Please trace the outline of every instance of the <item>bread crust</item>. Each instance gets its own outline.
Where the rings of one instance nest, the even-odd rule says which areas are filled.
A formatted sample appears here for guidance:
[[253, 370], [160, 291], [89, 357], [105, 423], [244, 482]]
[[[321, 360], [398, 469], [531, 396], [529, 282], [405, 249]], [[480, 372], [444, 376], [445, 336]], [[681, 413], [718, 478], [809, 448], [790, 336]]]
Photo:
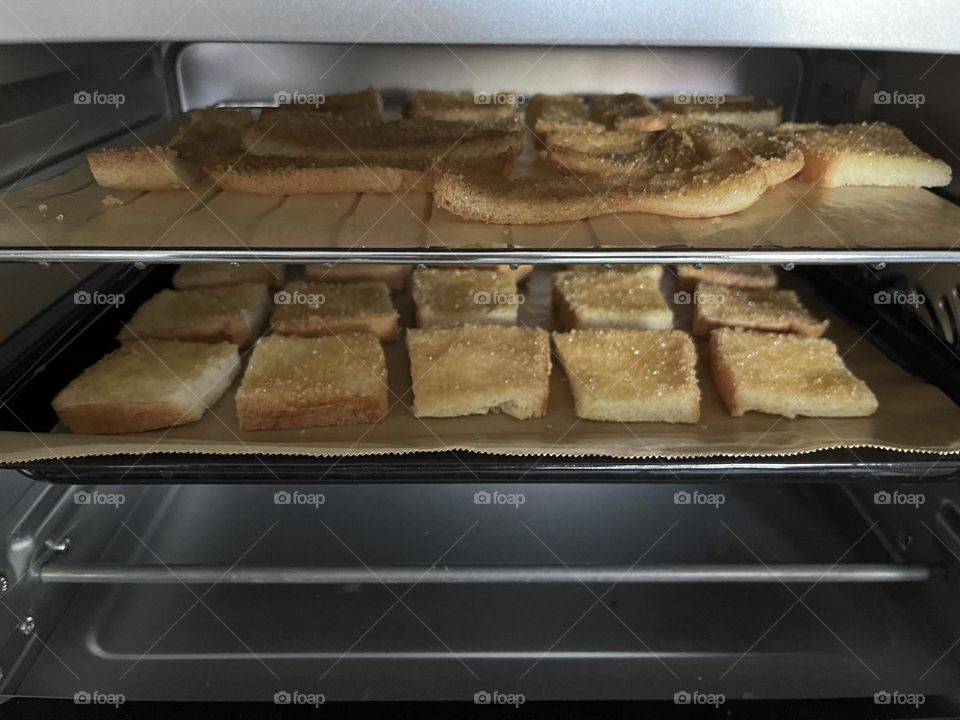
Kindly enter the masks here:
[[54, 407], [61, 421], [71, 432], [79, 434], [116, 434], [141, 432], [184, 424], [200, 420], [207, 407], [198, 401], [188, 408], [174, 401], [158, 401], [156, 402], [110, 403], [92, 405], [64, 406], [54, 403]]
[[293, 429], [365, 424], [378, 422], [386, 415], [389, 408], [387, 387], [383, 384], [382, 391], [375, 395], [360, 397], [343, 395], [333, 396], [321, 404], [306, 408], [293, 407], [282, 399], [266, 395], [255, 398], [237, 396], [236, 404], [240, 429], [244, 431]]
[[321, 264], [309, 264], [304, 268], [307, 280], [314, 282], [348, 283], [357, 282], [384, 282], [391, 290], [399, 291], [404, 289], [412, 271], [412, 267], [408, 265], [396, 264], [364, 264], [338, 263], [328, 268]]
[[105, 149], [87, 154], [87, 159], [90, 170], [97, 184], [106, 188], [125, 190], [173, 190], [187, 188], [195, 177], [178, 155], [177, 151], [167, 147], [154, 146], [111, 149]]
[[272, 324], [273, 332], [283, 335], [305, 337], [322, 337], [336, 335], [348, 332], [358, 332], [369, 331], [374, 333], [382, 343], [396, 340], [399, 336], [399, 314], [392, 315], [363, 315], [338, 317], [300, 316], [293, 318], [275, 318]]

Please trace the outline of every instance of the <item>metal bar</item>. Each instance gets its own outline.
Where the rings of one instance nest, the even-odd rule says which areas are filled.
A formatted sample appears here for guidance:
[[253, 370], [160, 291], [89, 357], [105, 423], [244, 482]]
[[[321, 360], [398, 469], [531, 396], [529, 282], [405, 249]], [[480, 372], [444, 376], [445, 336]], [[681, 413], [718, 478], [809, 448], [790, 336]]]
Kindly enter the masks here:
[[810, 249], [748, 248], [731, 250], [684, 248], [665, 250], [650, 250], [641, 248], [565, 250], [561, 249], [541, 250], [519, 249], [504, 251], [477, 249], [421, 248], [400, 250], [315, 248], [265, 249], [210, 248], [194, 249], [118, 248], [93, 247], [77, 248], [8, 247], [0, 249], [0, 262], [50, 262], [147, 263], [163, 264], [189, 262], [281, 262], [292, 263], [315, 262], [454, 265], [469, 264], [547, 264], [660, 263], [672, 264], [691, 263], [763, 263], [789, 265], [960, 262], [960, 247], [944, 249]]
[[866, 564], [829, 565], [825, 564], [783, 564], [768, 566], [745, 564], [626, 566], [449, 566], [432, 568], [423, 566], [382, 567], [238, 567], [182, 565], [166, 566], [157, 565], [91, 564], [78, 566], [49, 563], [40, 569], [41, 583], [145, 584], [309, 584], [315, 585], [370, 584], [402, 585], [408, 584], [577, 583], [812, 583], [922, 582], [932, 578], [932, 568], [916, 565]]

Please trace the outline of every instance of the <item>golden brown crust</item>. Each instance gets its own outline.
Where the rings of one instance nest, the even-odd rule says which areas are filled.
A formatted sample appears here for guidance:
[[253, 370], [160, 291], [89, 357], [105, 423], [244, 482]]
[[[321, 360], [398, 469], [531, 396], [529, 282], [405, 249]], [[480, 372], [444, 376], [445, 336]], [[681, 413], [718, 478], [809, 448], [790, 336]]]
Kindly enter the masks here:
[[371, 331], [383, 342], [394, 341], [399, 335], [399, 319], [397, 314], [392, 315], [372, 315], [333, 317], [304, 316], [291, 318], [275, 318], [272, 323], [272, 329], [276, 334], [304, 337], [322, 337], [351, 332]]
[[187, 407], [175, 401], [158, 401], [156, 402], [113, 403], [64, 407], [55, 407], [58, 417], [71, 432], [79, 434], [115, 434], [141, 432], [198, 421], [206, 410], [206, 406], [199, 402]]
[[193, 181], [194, 175], [182, 161], [176, 150], [157, 146], [114, 149], [105, 149], [87, 154], [87, 160], [94, 179], [100, 186], [113, 189], [152, 190], [165, 190], [184, 189]]
[[379, 422], [389, 409], [387, 388], [384, 384], [380, 393], [366, 397], [344, 396], [331, 396], [324, 404], [309, 408], [292, 407], [283, 401], [268, 395], [257, 397], [237, 397], [237, 411], [240, 429], [244, 431], [293, 429], [364, 424]]
[[321, 264], [308, 264], [305, 268], [305, 277], [312, 282], [348, 283], [363, 282], [383, 282], [390, 290], [399, 291], [404, 289], [412, 271], [412, 266], [399, 264], [347, 263], [337, 263], [328, 268]]

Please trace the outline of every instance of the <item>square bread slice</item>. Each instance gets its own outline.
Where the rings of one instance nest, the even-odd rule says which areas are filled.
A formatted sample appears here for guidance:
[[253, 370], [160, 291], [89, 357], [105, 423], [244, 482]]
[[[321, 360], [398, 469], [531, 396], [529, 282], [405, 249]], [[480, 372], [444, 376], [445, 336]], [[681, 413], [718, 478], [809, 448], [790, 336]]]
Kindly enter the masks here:
[[798, 176], [801, 181], [830, 188], [845, 186], [877, 186], [936, 187], [949, 185], [952, 175], [951, 167], [941, 160], [933, 158], [911, 142], [901, 130], [882, 122], [828, 126], [815, 124], [786, 124], [778, 130], [795, 141], [804, 154], [804, 165]]
[[553, 334], [557, 352], [570, 383], [578, 417], [600, 421], [696, 423], [700, 416], [700, 391], [696, 375], [696, 353], [691, 337], [682, 331], [653, 331], [614, 329], [596, 329]]
[[417, 325], [422, 328], [448, 327], [468, 323], [489, 323], [515, 326], [518, 318], [518, 307], [526, 298], [517, 292], [517, 285], [513, 274], [494, 270], [475, 268], [460, 269], [442, 268], [427, 268], [413, 273], [412, 294], [416, 309]]
[[132, 340], [164, 339], [203, 342], [231, 342], [243, 348], [251, 345], [267, 317], [271, 303], [269, 290], [266, 284], [246, 284], [234, 286], [188, 290], [161, 290], [141, 306], [117, 336], [123, 343]]
[[237, 414], [241, 430], [291, 429], [371, 423], [377, 422], [385, 416], [389, 408], [386, 364], [382, 346], [374, 333], [362, 332], [315, 338], [289, 337], [274, 335], [262, 338], [256, 345], [236, 396]]
[[174, 274], [172, 282], [175, 289], [182, 290], [231, 286], [252, 283], [266, 284], [272, 287], [282, 287], [285, 276], [285, 266], [278, 263], [268, 263], [252, 262], [235, 265], [228, 263], [189, 263], [181, 265]]
[[553, 279], [553, 298], [558, 325], [564, 329], [611, 328], [615, 327], [645, 330], [661, 330], [672, 328], [673, 314], [660, 291], [658, 273], [654, 270], [599, 272], [595, 270], [576, 269], [555, 273]]
[[712, 332], [710, 339], [710, 358], [716, 387], [730, 414], [736, 418], [751, 410], [793, 418], [799, 415], [818, 417], [857, 417], [872, 415], [878, 407], [877, 400], [866, 384], [848, 370], [831, 340], [784, 334], [773, 334], [739, 329], [721, 328]]
[[451, 417], [498, 412], [520, 419], [545, 416], [548, 407], [551, 361], [549, 335], [544, 329], [471, 324], [458, 327], [408, 331], [407, 338], [414, 398], [413, 411], [419, 417]]
[[158, 340], [127, 343], [89, 367], [54, 398], [52, 405], [60, 420], [71, 432], [86, 434], [111, 434], [146, 431], [198, 421], [207, 409], [219, 400], [238, 372], [240, 364], [237, 346], [229, 343], [213, 344]]
[[178, 155], [177, 151], [170, 148], [141, 146], [128, 148], [109, 148], [87, 154], [89, 168], [96, 183], [104, 188], [141, 190], [146, 191], [183, 189], [189, 186], [194, 179], [194, 174]]
[[271, 327], [277, 334], [316, 337], [334, 335], [346, 332], [367, 331], [374, 333], [381, 341], [391, 341], [396, 339], [399, 333], [399, 314], [392, 303], [389, 288], [383, 282], [360, 282], [348, 284], [293, 282], [274, 295], [275, 304], [271, 320]]
[[701, 281], [717, 284], [734, 286], [744, 288], [776, 288], [778, 281], [777, 274], [771, 266], [758, 264], [738, 264], [716, 265], [710, 264], [698, 268], [692, 265], [680, 265], [677, 269], [677, 277], [688, 287], [692, 287]]
[[813, 337], [821, 337], [829, 325], [829, 320], [818, 320], [803, 306], [795, 292], [791, 290], [759, 289], [747, 289], [701, 282], [692, 296], [695, 301], [693, 324], [693, 334], [699, 336], [706, 336], [716, 327], [740, 327], [777, 332], [788, 332]]
[[503, 92], [495, 93], [449, 92], [426, 90], [413, 90], [408, 93], [408, 100], [403, 109], [404, 118], [444, 122], [485, 123], [510, 120], [515, 116], [517, 105], [517, 98], [516, 94]]
[[413, 269], [408, 265], [369, 263], [336, 263], [329, 267], [322, 264], [308, 264], [305, 271], [306, 277], [310, 282], [344, 283], [367, 282], [381, 282], [385, 284], [392, 290], [403, 290]]

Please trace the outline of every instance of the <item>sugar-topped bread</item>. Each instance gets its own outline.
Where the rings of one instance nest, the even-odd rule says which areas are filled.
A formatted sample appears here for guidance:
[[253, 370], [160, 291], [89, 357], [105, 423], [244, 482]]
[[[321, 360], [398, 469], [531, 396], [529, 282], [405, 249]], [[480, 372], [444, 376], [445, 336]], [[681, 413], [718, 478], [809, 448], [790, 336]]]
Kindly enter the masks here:
[[646, 266], [643, 270], [599, 271], [592, 269], [575, 269], [555, 273], [553, 279], [553, 299], [559, 326], [563, 328], [599, 328], [616, 327], [649, 330], [671, 328], [674, 315], [659, 290], [659, 276], [662, 270], [659, 266]]
[[277, 334], [315, 337], [367, 330], [374, 333], [383, 341], [392, 341], [399, 335], [399, 315], [392, 303], [389, 289], [383, 282], [323, 283], [292, 282], [274, 296], [275, 305], [271, 320], [271, 327]]
[[803, 306], [794, 290], [751, 289], [701, 282], [696, 287], [693, 297], [695, 304], [693, 323], [693, 333], [698, 336], [706, 336], [716, 327], [739, 327], [778, 332], [789, 332], [814, 337], [820, 337], [829, 326], [829, 321], [816, 318]]
[[447, 327], [467, 323], [489, 323], [510, 325], [517, 324], [518, 308], [525, 298], [518, 293], [514, 273], [478, 268], [450, 269], [446, 268], [428, 268], [414, 272], [412, 294], [416, 309], [417, 325], [423, 328]]
[[737, 417], [749, 411], [758, 411], [793, 418], [797, 416], [846, 417], [866, 416], [874, 413], [878, 405], [876, 398], [865, 383], [853, 375], [845, 365], [833, 342], [826, 339], [725, 328], [712, 331], [710, 339], [710, 355], [713, 374], [717, 389], [731, 415]]

